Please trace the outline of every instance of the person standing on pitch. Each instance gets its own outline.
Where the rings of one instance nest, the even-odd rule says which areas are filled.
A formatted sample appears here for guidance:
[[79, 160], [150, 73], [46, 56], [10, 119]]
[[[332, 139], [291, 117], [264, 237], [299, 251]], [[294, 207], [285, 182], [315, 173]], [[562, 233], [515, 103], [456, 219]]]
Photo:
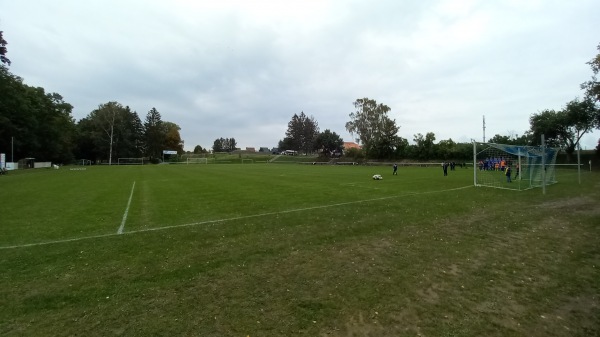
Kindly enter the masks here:
[[444, 174], [444, 176], [447, 176], [448, 167], [448, 163], [446, 162], [442, 162], [442, 166]]
[[393, 175], [397, 175], [397, 171], [398, 167], [396, 163], [393, 165]]
[[511, 172], [512, 174], [510, 166], [506, 166], [505, 171], [506, 179], [508, 183], [512, 182], [511, 179]]

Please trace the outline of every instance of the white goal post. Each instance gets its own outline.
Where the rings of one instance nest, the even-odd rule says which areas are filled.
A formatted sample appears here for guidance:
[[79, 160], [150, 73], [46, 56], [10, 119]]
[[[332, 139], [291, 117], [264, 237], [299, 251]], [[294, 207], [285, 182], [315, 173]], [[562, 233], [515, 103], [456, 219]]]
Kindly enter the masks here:
[[186, 164], [207, 164], [208, 162], [207, 158], [199, 158], [193, 157], [190, 157], [186, 158]]
[[118, 165], [143, 165], [144, 163], [144, 158], [142, 157], [140, 158], [118, 158]]
[[556, 158], [560, 149], [541, 146], [524, 146], [473, 142], [473, 155], [474, 185], [479, 186], [518, 190], [524, 190], [539, 187], [543, 187], [556, 183]]

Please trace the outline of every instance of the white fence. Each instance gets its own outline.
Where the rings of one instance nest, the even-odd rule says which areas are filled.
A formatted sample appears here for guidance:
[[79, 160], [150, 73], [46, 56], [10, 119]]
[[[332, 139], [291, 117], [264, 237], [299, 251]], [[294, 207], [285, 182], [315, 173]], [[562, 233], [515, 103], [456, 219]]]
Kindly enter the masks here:
[[34, 164], [34, 168], [50, 168], [52, 167], [52, 163], [50, 162], [35, 162]]

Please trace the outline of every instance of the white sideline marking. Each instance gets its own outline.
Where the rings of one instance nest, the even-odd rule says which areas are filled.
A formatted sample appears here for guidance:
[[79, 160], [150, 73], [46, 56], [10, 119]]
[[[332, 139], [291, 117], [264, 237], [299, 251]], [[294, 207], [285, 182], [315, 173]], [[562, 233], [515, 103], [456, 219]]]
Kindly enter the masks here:
[[[9, 246], [0, 246], [0, 250], [5, 249], [12, 249], [29, 247], [46, 245], [71, 242], [115, 236], [125, 234], [125, 235], [132, 234], [177, 228], [195, 226], [206, 224], [217, 223], [245, 219], [297, 212], [300, 212], [310, 210], [334, 207], [346, 205], [391, 199], [401, 197], [426, 194], [454, 191], [473, 187], [473, 185], [464, 186], [456, 188], [418, 193], [409, 193], [405, 194], [369, 199], [346, 202], [326, 205], [316, 206], [298, 209], [293, 209], [281, 211], [264, 213], [228, 218], [204, 221], [192, 223], [168, 226], [134, 230], [123, 233], [104, 234], [74, 238], [50, 241], [17, 245]], [[124, 218], [125, 219], [128, 210], [126, 210]]]
[[124, 229], [124, 227], [128, 214], [129, 208], [131, 203], [134, 190], [135, 186], [135, 182], [134, 180], [133, 184], [128, 202], [123, 216], [121, 224], [117, 232], [117, 234], [122, 234]]

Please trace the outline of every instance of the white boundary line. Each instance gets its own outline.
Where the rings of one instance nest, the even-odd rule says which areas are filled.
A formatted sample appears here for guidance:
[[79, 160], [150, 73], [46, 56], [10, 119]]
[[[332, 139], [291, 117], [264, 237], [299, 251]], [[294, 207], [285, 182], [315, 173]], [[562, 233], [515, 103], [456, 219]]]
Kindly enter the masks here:
[[446, 192], [472, 188], [472, 185], [462, 187], [418, 193], [410, 193], [399, 195], [353, 201], [333, 204], [286, 210], [274, 212], [261, 213], [257, 214], [235, 217], [204, 221], [185, 224], [167, 226], [143, 229], [129, 231], [124, 233], [120, 233], [104, 234], [74, 238], [50, 241], [17, 245], [9, 246], [0, 246], [0, 250], [5, 249], [12, 249], [29, 247], [46, 245], [79, 241], [116, 236], [124, 234], [132, 234], [156, 231], [209, 224], [261, 217], [282, 214], [334, 207], [368, 202], [385, 200], [390, 199], [409, 196]]
[[131, 203], [136, 182], [134, 180], [133, 184], [128, 202], [124, 213], [120, 227], [118, 229], [117, 234], [122, 234], [123, 232], [126, 221], [128, 214], [129, 208]]

